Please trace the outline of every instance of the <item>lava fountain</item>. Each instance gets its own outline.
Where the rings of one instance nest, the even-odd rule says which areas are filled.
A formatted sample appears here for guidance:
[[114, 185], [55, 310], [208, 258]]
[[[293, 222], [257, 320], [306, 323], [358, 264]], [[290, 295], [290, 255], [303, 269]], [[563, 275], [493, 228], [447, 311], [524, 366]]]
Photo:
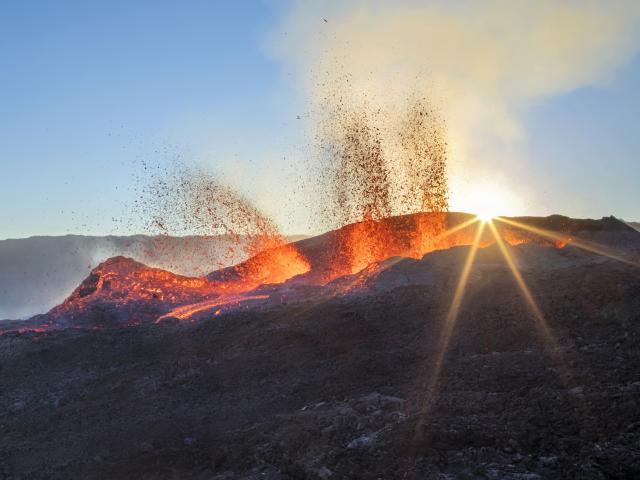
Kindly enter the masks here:
[[245, 197], [222, 183], [217, 178], [201, 169], [176, 165], [171, 172], [159, 176], [147, 184], [143, 203], [147, 208], [150, 229], [167, 234], [185, 232], [196, 233], [213, 238], [221, 235], [230, 239], [227, 254], [233, 257], [240, 256], [251, 259], [235, 270], [219, 277], [214, 281], [216, 289], [229, 292], [245, 291], [265, 283], [279, 283], [309, 270], [308, 262], [292, 244], [287, 243], [275, 223]]

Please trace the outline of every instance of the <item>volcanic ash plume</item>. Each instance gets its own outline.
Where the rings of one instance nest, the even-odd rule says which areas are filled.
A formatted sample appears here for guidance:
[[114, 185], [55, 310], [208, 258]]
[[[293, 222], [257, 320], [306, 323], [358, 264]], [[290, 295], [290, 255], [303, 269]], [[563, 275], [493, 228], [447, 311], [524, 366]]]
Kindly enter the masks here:
[[293, 276], [308, 271], [308, 263], [292, 244], [287, 244], [274, 222], [266, 216], [246, 198], [220, 182], [213, 176], [202, 170], [181, 165], [167, 172], [151, 176], [151, 180], [146, 186], [143, 204], [149, 219], [148, 228], [166, 234], [196, 234], [218, 239], [222, 236], [228, 242], [227, 255], [236, 259], [240, 253], [244, 258], [253, 257], [252, 262], [245, 262], [246, 267], [239, 280], [253, 284], [281, 282]]

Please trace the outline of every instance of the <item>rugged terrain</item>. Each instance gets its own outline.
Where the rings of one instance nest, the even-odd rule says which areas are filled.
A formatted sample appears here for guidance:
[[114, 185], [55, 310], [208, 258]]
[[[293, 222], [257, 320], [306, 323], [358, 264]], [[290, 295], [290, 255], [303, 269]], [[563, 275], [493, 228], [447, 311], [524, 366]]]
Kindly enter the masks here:
[[[125, 327], [84, 323], [73, 328], [36, 332], [9, 332], [0, 336], [0, 478], [175, 478], [218, 479], [467, 478], [471, 479], [608, 478], [639, 478], [640, 462], [640, 235], [615, 219], [577, 221], [561, 217], [522, 220], [601, 247], [600, 253], [615, 252], [615, 259], [576, 247], [574, 240], [561, 247], [537, 240], [507, 246], [544, 317], [545, 327], [533, 314], [497, 244], [488, 242], [479, 248], [440, 368], [445, 323], [470, 245], [433, 250], [422, 258], [391, 257], [322, 284], [311, 272], [279, 286], [260, 287], [253, 292], [273, 295], [268, 302], [224, 311], [204, 310], [189, 322], [167, 321]], [[299, 243], [314, 267], [318, 263], [339, 231]]]

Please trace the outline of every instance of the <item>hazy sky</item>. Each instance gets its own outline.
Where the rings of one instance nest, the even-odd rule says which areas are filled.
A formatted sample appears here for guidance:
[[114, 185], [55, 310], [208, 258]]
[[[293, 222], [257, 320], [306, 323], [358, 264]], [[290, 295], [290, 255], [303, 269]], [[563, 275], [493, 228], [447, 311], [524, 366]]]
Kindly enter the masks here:
[[[426, 29], [431, 36], [414, 55], [430, 69], [430, 49], [442, 51], [443, 45], [433, 46], [433, 30], [447, 24], [448, 31], [468, 31], [468, 12], [435, 12], [427, 8], [432, 2], [407, 2], [396, 16], [396, 3], [374, 2], [371, 13], [363, 1], [348, 5], [275, 2], [164, 2], [4, 1], [0, 5], [0, 238], [72, 233], [92, 234], [133, 233], [140, 228], [130, 212], [142, 163], [167, 163], [176, 157], [208, 166], [256, 201], [289, 232], [306, 233], [305, 192], [296, 186], [308, 148], [310, 95], [305, 69], [313, 70], [318, 51], [353, 55], [367, 35], [394, 35], [385, 24], [420, 39]], [[570, 46], [563, 54], [581, 57], [574, 67], [558, 73], [568, 62], [560, 53], [556, 63], [545, 60], [556, 55], [555, 41], [541, 51], [508, 39], [514, 32], [498, 32], [495, 25], [513, 23], [498, 2], [485, 2], [486, 21], [474, 21], [474, 36], [445, 34], [447, 49], [487, 37], [492, 60], [506, 54], [509, 60], [495, 65], [502, 76], [485, 75], [494, 68], [482, 62], [482, 76], [465, 74], [478, 53], [468, 59], [453, 52], [457, 77], [452, 81], [450, 57], [433, 59], [433, 76], [446, 84], [450, 79], [457, 99], [465, 96], [469, 84], [476, 110], [499, 104], [495, 118], [515, 130], [508, 142], [494, 130], [478, 130], [478, 136], [497, 144], [482, 153], [503, 158], [494, 165], [471, 153], [457, 163], [453, 208], [466, 206], [461, 190], [472, 191], [475, 177], [499, 185], [516, 197], [514, 213], [598, 217], [611, 214], [628, 219], [640, 220], [640, 121], [640, 57], [637, 52], [637, 23], [616, 23], [637, 14], [615, 14], [599, 23], [610, 2], [597, 4], [576, 27], [567, 11], [561, 41]], [[541, 13], [538, 32], [553, 31], [546, 18], [558, 16], [551, 10]], [[532, 15], [516, 10], [525, 31]], [[408, 29], [403, 29], [404, 18], [425, 18]], [[458, 102], [452, 115], [462, 116], [467, 104]], [[359, 35], [356, 26], [367, 31], [352, 42], [346, 35]], [[553, 79], [528, 85], [526, 78]], [[482, 2], [465, 3], [473, 13]], [[407, 52], [400, 41], [392, 52]], [[527, 89], [512, 88], [515, 82], [527, 84]], [[513, 43], [510, 51], [495, 47]], [[540, 37], [532, 36], [532, 44], [539, 45]], [[566, 30], [576, 36], [565, 39]]]

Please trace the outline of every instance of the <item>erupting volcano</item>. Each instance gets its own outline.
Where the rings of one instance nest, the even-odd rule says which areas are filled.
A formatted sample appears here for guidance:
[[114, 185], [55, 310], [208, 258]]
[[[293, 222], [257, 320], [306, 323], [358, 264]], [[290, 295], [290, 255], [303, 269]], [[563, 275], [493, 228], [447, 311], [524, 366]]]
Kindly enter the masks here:
[[640, 479], [640, 223], [638, 100], [640, 96], [640, 1], [504, 1], [389, 0], [213, 2], [2, 2], [0, 126], [0, 480], [451, 480]]
[[[578, 239], [594, 231], [630, 233], [633, 229], [613, 219], [597, 221], [573, 220], [565, 217], [527, 218], [493, 217], [480, 197], [477, 214], [451, 213], [449, 209], [446, 122], [427, 98], [414, 95], [396, 107], [394, 117], [384, 117], [371, 98], [358, 96], [347, 79], [333, 89], [318, 117], [319, 183], [324, 186], [321, 225], [338, 227], [322, 235], [287, 244], [276, 223], [247, 198], [202, 169], [177, 163], [168, 169], [146, 169], [136, 207], [151, 232], [162, 235], [196, 233], [202, 238], [230, 237], [229, 257], [243, 256], [247, 259], [233, 266], [215, 269], [197, 278], [186, 277], [120, 257], [109, 259], [92, 270], [86, 280], [60, 305], [19, 325], [17, 329], [95, 328], [193, 320], [239, 309], [268, 309], [282, 303], [344, 295], [370, 283], [367, 277], [388, 269], [387, 278], [405, 258], [425, 262], [433, 252], [469, 246], [472, 252], [496, 244], [526, 292], [509, 249], [514, 246], [533, 245], [559, 250], [571, 245], [629, 263], [628, 252], [614, 253], [609, 248]], [[4, 323], [3, 330], [16, 329], [15, 323]]]
[[[411, 100], [397, 122], [399, 129], [383, 130], [377, 110], [336, 97], [320, 128], [324, 166], [318, 178], [325, 190], [321, 222], [330, 231], [289, 243], [273, 221], [250, 200], [205, 171], [180, 165], [148, 177], [137, 205], [151, 231], [162, 236], [196, 232], [199, 239], [230, 238], [228, 257], [245, 259], [226, 268], [214, 264], [206, 275], [186, 277], [118, 255], [97, 265], [63, 303], [28, 320], [0, 322], [0, 350], [14, 375], [2, 424], [5, 443], [26, 445], [11, 457], [17, 469], [45, 479], [54, 470], [74, 477], [164, 476], [169, 469], [184, 478], [211, 478], [210, 472], [229, 471], [214, 479], [290, 478], [419, 478], [464, 473], [467, 465], [479, 462], [488, 478], [542, 478], [536, 473], [591, 478], [640, 474], [640, 462], [625, 458], [638, 434], [630, 425], [628, 433], [614, 437], [619, 419], [639, 421], [637, 408], [640, 326], [640, 232], [614, 217], [586, 221], [557, 215], [542, 217], [496, 216], [495, 205], [481, 197], [475, 213], [449, 212], [446, 125], [425, 99]], [[33, 437], [23, 431], [38, 432], [50, 407], [70, 413], [56, 416], [56, 431], [68, 438], [67, 454], [49, 463], [34, 450], [55, 451], [58, 436]], [[550, 425], [562, 426], [553, 453], [541, 452], [538, 434]], [[596, 454], [603, 458], [599, 467], [584, 467]], [[615, 369], [623, 355], [630, 369]], [[91, 463], [76, 461], [90, 449]], [[41, 366], [22, 375], [24, 364]], [[616, 344], [613, 359], [605, 345]], [[93, 425], [89, 433], [81, 429], [85, 421]]]
[[471, 262], [476, 250], [497, 244], [521, 285], [526, 290], [508, 247], [529, 244], [560, 250], [569, 244], [628, 263], [628, 253], [614, 254], [606, 247], [592, 245], [575, 237], [593, 231], [625, 231], [628, 236], [631, 228], [616, 220], [584, 221], [555, 216], [544, 218], [492, 218], [492, 213], [480, 197], [477, 214], [450, 213], [447, 161], [448, 150], [446, 121], [428, 99], [414, 94], [385, 116], [375, 99], [358, 94], [347, 77], [335, 83], [317, 115], [318, 181], [323, 187], [320, 225], [336, 228], [326, 234], [287, 244], [276, 224], [249, 199], [204, 170], [177, 163], [168, 169], [145, 168], [136, 208], [150, 232], [165, 235], [189, 233], [212, 239], [221, 236], [231, 239], [227, 253], [230, 258], [242, 255], [247, 259], [231, 267], [215, 269], [195, 279], [144, 265], [130, 258], [117, 257], [101, 262], [64, 302], [47, 313], [21, 323], [5, 322], [2, 330], [100, 328], [156, 323], [172, 320], [191, 321], [240, 309], [269, 309], [284, 303], [345, 295], [371, 284], [369, 277], [391, 277], [409, 258], [424, 264], [433, 252], [469, 246]]
[[[199, 478], [213, 471], [233, 472], [223, 478], [249, 478], [257, 470], [269, 478], [356, 478], [363, 472], [390, 477], [461, 472], [481, 454], [481, 468], [507, 479], [542, 474], [599, 478], [603, 467], [608, 475], [635, 475], [640, 465], [626, 454], [633, 449], [637, 408], [640, 326], [640, 233], [615, 218], [581, 221], [563, 216], [483, 219], [474, 214], [430, 212], [366, 220], [290, 244], [275, 244], [243, 262], [196, 279], [178, 275], [117, 256], [98, 265], [63, 304], [26, 322], [7, 322], [1, 338], [4, 371], [12, 371], [3, 418], [4, 444], [25, 444], [25, 448], [11, 455], [15, 468], [43, 479], [59, 471], [70, 477], [111, 478], [135, 472], [162, 479], [169, 468], [184, 478]], [[53, 408], [56, 435], [40, 434]], [[61, 434], [66, 437], [65, 455], [51, 457]], [[619, 419], [632, 419], [625, 435], [617, 436]], [[556, 441], [539, 443], [560, 428]], [[84, 458], [88, 449], [91, 460], [85, 463], [67, 460]], [[600, 467], [584, 467], [598, 457]], [[283, 477], [280, 472], [303, 472]]]
[[[188, 320], [194, 315], [205, 317], [238, 308], [269, 308], [285, 301], [303, 301], [314, 297], [343, 295], [353, 291], [355, 285], [366, 284], [368, 275], [377, 274], [381, 265], [392, 272], [401, 259], [427, 261], [432, 252], [461, 247], [485, 248], [494, 244], [511, 246], [534, 245], [547, 249], [562, 249], [570, 245], [633, 265], [638, 260], [629, 255], [627, 242], [635, 240], [637, 232], [616, 219], [590, 220], [576, 220], [558, 216], [543, 218], [498, 218], [488, 222], [473, 214], [434, 212], [364, 220], [321, 235], [289, 244], [280, 243], [279, 237], [267, 237], [269, 247], [235, 266], [217, 270], [203, 277], [187, 277], [144, 265], [132, 259], [118, 257], [107, 260], [94, 269], [65, 302], [44, 315], [40, 315], [20, 324], [20, 329], [96, 328], [154, 323], [169, 319]], [[615, 244], [613, 248], [577, 238], [595, 239]], [[6, 323], [5, 329], [14, 329], [16, 323]], [[616, 253], [621, 247], [616, 244], [623, 240], [623, 253]]]

